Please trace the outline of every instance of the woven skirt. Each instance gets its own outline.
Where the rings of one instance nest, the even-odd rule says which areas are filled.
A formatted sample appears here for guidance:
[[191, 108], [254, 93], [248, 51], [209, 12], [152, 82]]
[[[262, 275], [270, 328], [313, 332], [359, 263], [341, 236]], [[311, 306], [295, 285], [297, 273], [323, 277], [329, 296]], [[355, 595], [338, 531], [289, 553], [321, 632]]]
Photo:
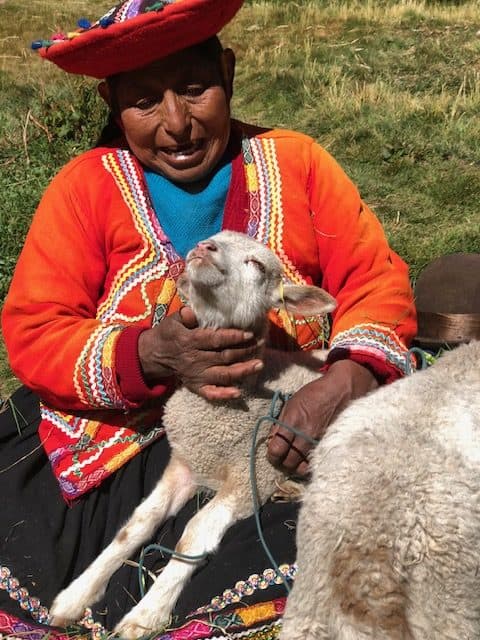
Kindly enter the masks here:
[[[94, 490], [70, 507], [64, 502], [37, 434], [40, 417], [38, 398], [23, 386], [4, 405], [0, 415], [0, 634], [38, 640], [50, 633], [49, 638], [104, 637], [140, 598], [141, 582], [138, 567], [141, 549], [112, 576], [103, 600], [93, 604], [91, 613], [80, 624], [66, 630], [48, 627], [48, 609], [57, 593], [82, 572], [110, 542], [141, 500], [150, 493], [168, 463], [170, 453], [167, 438], [155, 441]], [[260, 542], [255, 519], [251, 517], [237, 523], [226, 533], [218, 551], [198, 568], [182, 593], [174, 612], [170, 628], [158, 634], [156, 638], [176, 640], [220, 637], [270, 639], [277, 638], [285, 602], [286, 587], [274, 570]], [[261, 509], [261, 526], [270, 552], [289, 582], [294, 578], [296, 504], [270, 502]], [[199, 508], [199, 497], [190, 501], [175, 518], [171, 518], [161, 526], [149, 542], [174, 548], [188, 520]], [[162, 551], [147, 553], [144, 562], [147, 589], [152, 583], [147, 572], [157, 573], [169, 560]]]

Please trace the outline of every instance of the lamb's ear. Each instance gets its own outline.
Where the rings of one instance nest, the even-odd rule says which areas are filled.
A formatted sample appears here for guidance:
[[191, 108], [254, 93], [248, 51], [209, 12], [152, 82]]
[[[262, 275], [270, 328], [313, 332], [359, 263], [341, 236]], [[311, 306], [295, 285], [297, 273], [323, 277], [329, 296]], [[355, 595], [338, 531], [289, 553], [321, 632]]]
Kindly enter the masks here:
[[336, 301], [331, 295], [319, 287], [307, 285], [280, 285], [275, 294], [272, 307], [276, 308], [285, 307], [288, 312], [297, 315], [309, 316], [318, 315], [323, 315], [332, 311], [336, 308]]

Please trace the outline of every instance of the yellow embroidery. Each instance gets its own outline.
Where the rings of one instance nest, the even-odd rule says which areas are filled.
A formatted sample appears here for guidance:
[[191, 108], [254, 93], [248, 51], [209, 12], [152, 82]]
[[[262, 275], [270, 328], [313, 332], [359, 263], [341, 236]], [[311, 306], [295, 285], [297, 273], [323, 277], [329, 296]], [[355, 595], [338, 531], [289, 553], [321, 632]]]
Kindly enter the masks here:
[[250, 191], [258, 191], [258, 179], [256, 167], [254, 164], [247, 164], [246, 167], [246, 173], [247, 189]]
[[125, 449], [123, 450], [108, 461], [104, 465], [106, 470], [111, 473], [121, 467], [125, 462], [131, 458], [140, 451], [140, 447], [137, 443], [133, 443]]
[[276, 615], [275, 609], [273, 603], [267, 602], [252, 606], [242, 610], [237, 610], [237, 612], [247, 627], [253, 625], [258, 622], [268, 619]]

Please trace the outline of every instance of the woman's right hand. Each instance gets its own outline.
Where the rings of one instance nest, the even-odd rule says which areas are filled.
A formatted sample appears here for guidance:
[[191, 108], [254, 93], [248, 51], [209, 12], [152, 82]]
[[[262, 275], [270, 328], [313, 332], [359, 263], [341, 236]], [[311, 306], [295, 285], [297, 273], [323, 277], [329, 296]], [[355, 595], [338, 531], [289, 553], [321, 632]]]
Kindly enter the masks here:
[[260, 345], [251, 333], [235, 329], [221, 329], [199, 328], [195, 315], [189, 307], [183, 307], [179, 312], [165, 318], [156, 326], [141, 333], [139, 338], [138, 347], [139, 356], [145, 380], [150, 384], [155, 384], [162, 378], [175, 374], [188, 389], [209, 400], [225, 400], [240, 397], [240, 391], [235, 385], [247, 376], [257, 373], [263, 366], [262, 360], [258, 358]]

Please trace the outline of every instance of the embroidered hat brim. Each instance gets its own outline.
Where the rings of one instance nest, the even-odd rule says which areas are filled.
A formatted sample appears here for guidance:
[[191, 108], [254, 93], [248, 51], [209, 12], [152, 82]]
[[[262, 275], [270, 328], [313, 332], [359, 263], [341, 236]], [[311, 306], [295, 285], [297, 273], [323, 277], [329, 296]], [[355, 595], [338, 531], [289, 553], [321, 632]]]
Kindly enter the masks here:
[[243, 4], [243, 0], [171, 0], [160, 8], [127, 19], [102, 26], [98, 23], [68, 39], [55, 41], [39, 48], [40, 55], [70, 73], [90, 76], [101, 79], [120, 73], [143, 67], [156, 60], [203, 41], [216, 34], [231, 20]]

